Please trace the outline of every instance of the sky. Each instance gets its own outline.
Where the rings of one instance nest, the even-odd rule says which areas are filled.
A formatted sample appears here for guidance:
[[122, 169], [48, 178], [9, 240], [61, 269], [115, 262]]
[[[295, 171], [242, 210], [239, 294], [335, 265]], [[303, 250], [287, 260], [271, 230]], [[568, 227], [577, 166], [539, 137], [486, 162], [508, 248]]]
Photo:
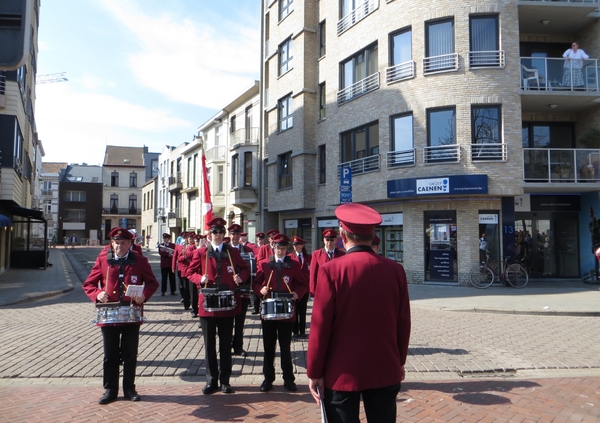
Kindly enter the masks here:
[[62, 162], [95, 165], [102, 164], [107, 145], [147, 147], [150, 152], [162, 152], [165, 145], [176, 146], [192, 141], [197, 129], [259, 78], [260, 58], [260, 0], [47, 0], [41, 2], [38, 41], [39, 47], [37, 75], [65, 72], [68, 82], [37, 84], [35, 116], [38, 134], [45, 151], [44, 162]]

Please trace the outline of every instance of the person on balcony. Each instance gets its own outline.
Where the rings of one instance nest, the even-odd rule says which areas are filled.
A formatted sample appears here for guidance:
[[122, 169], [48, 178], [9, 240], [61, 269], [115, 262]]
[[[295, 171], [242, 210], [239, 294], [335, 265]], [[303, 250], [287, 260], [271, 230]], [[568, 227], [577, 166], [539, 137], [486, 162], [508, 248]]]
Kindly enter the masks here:
[[565, 51], [562, 58], [565, 58], [563, 76], [563, 87], [584, 87], [584, 80], [582, 72], [583, 62], [585, 59], [589, 59], [589, 55], [587, 55], [583, 49], [579, 49], [579, 42], [573, 42], [571, 48]]

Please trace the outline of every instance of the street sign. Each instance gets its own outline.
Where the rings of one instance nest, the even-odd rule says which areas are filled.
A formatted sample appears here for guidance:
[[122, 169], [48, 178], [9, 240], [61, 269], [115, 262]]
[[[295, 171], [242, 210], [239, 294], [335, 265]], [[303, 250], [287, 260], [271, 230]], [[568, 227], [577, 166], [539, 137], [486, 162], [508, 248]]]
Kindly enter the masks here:
[[340, 204], [352, 203], [352, 170], [349, 166], [344, 166], [340, 168]]

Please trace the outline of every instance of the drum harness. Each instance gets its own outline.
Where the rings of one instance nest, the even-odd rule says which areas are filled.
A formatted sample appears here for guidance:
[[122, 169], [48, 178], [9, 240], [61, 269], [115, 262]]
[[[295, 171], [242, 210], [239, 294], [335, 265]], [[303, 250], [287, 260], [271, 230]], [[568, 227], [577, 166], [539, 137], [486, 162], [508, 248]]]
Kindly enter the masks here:
[[[277, 272], [277, 290], [271, 292], [271, 298], [276, 298], [279, 296], [276, 294], [283, 292], [281, 285], [283, 281], [282, 268], [291, 268], [291, 259], [287, 256], [284, 257], [281, 262], [275, 259], [274, 255], [270, 257], [269, 266], [271, 268], [275, 268]], [[291, 293], [290, 286], [286, 284], [289, 292]]]
[[[111, 248], [107, 262], [111, 266], [119, 266], [118, 286], [119, 302], [122, 305], [126, 306], [131, 305], [131, 301], [127, 301], [123, 300], [123, 296], [125, 284], [124, 280], [125, 272], [125, 265], [133, 265], [135, 262], [135, 255], [130, 251], [125, 258], [119, 259], [114, 256], [114, 252]], [[108, 286], [108, 271], [107, 273], [107, 278], [105, 286], [105, 291]]]

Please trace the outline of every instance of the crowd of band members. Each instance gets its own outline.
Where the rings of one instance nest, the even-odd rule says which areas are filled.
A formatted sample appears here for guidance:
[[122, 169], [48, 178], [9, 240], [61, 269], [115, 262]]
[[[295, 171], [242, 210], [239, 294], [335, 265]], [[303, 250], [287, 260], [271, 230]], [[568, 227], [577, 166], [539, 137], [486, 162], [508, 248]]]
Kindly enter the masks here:
[[[256, 244], [249, 243], [240, 225], [234, 223], [227, 227], [224, 219], [216, 218], [207, 223], [209, 230], [206, 235], [189, 232], [181, 232], [179, 242], [172, 243], [170, 234], [163, 234], [163, 242], [158, 245], [161, 273], [161, 295], [176, 295], [175, 274], [179, 280], [179, 288], [184, 309], [190, 311], [193, 318], [199, 317], [205, 347], [206, 383], [202, 391], [206, 396], [219, 390], [226, 394], [235, 392], [230, 384], [233, 354], [246, 357], [247, 353], [243, 348], [243, 329], [248, 308], [252, 304], [254, 314], [258, 314], [262, 300], [273, 299], [286, 295], [294, 300], [293, 316], [283, 320], [264, 319], [261, 312], [262, 337], [264, 353], [262, 392], [270, 391], [276, 378], [274, 365], [277, 342], [279, 346], [284, 386], [288, 391], [297, 391], [291, 356], [291, 340], [306, 338], [306, 317], [309, 295], [317, 292], [317, 275], [320, 268], [328, 262], [343, 257], [346, 253], [335, 245], [339, 235], [333, 228], [322, 231], [324, 247], [310, 254], [306, 250], [305, 241], [297, 236], [289, 237], [273, 228], [266, 233], [268, 242], [263, 244], [265, 233], [256, 233]], [[137, 348], [140, 323], [124, 325], [103, 325], [102, 330], [104, 341], [104, 386], [106, 391], [99, 403], [104, 404], [114, 401], [118, 390], [118, 361], [121, 353], [124, 363], [124, 375], [123, 386], [125, 398], [136, 401], [140, 400], [134, 385]], [[98, 258], [92, 272], [83, 285], [92, 302], [123, 301], [122, 291], [117, 294], [118, 272], [110, 272], [112, 261], [106, 259], [110, 251], [123, 253], [118, 240], [130, 238], [120, 230], [111, 235], [111, 246], [105, 248]], [[147, 287], [142, 298], [126, 298], [126, 302], [145, 303], [160, 286], [153, 276], [147, 260], [131, 241], [129, 253], [119, 258], [138, 257], [135, 267], [141, 276], [139, 281], [128, 283], [145, 283]], [[215, 288], [235, 293], [235, 307], [222, 311], [206, 310], [204, 298], [208, 288]], [[366, 228], [373, 236], [369, 242], [373, 251], [378, 255], [380, 240], [373, 232], [372, 224]], [[395, 382], [387, 394], [396, 396], [401, 384]], [[316, 395], [314, 390], [321, 379], [312, 378], [311, 392]], [[98, 283], [104, 273], [107, 277], [104, 286]], [[121, 264], [120, 273], [130, 274], [133, 267], [126, 272]], [[255, 268], [251, 267], [252, 261], [244, 258], [255, 257]], [[217, 360], [217, 333], [219, 341], [219, 360]], [[319, 288], [324, 293], [330, 288]], [[251, 291], [256, 298], [251, 302]], [[404, 374], [402, 361], [402, 379]]]

